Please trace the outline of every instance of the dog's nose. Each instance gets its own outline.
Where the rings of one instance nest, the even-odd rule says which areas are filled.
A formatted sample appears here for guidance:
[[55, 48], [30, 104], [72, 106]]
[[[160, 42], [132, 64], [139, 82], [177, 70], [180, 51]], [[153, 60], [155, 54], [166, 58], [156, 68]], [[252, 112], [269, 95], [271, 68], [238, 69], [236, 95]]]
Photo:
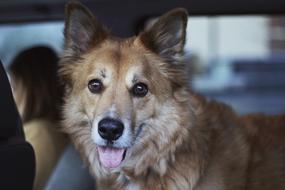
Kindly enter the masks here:
[[105, 139], [109, 141], [113, 141], [118, 139], [122, 134], [124, 129], [124, 126], [122, 122], [118, 120], [110, 118], [103, 118], [98, 124], [98, 131], [100, 135], [103, 139]]

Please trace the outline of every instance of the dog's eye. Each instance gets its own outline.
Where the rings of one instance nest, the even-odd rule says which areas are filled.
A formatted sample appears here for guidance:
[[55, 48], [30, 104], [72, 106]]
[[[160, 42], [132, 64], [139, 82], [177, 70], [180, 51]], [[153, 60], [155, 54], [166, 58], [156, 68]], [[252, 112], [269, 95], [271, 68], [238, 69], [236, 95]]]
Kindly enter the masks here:
[[91, 93], [99, 93], [101, 92], [103, 88], [103, 84], [102, 84], [101, 80], [97, 79], [93, 79], [89, 81], [88, 85], [88, 89], [89, 89]]
[[146, 84], [142, 83], [138, 83], [134, 85], [132, 89], [132, 94], [135, 96], [140, 97], [144, 97], [148, 92], [148, 88]]

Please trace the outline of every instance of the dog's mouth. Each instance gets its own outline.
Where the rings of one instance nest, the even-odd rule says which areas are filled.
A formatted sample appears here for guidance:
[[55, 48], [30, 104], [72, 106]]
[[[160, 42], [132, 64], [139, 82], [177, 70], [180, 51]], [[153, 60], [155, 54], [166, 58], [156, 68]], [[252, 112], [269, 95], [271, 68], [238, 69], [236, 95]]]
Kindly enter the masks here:
[[107, 168], [115, 168], [119, 166], [121, 164], [125, 157], [127, 148], [118, 148], [107, 146], [97, 146], [97, 148], [99, 155], [99, 159], [102, 165]]

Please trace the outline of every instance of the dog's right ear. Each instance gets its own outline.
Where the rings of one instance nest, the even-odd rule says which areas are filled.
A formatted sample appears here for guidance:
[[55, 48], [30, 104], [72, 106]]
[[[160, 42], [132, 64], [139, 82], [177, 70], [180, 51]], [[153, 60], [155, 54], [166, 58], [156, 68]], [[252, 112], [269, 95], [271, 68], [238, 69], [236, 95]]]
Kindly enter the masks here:
[[97, 45], [104, 40], [107, 36], [107, 31], [104, 27], [95, 17], [88, 8], [76, 1], [71, 1], [73, 2], [68, 3], [65, 10], [65, 27], [64, 31], [65, 41], [65, 49], [71, 51], [76, 54], [82, 53], [91, 48]]

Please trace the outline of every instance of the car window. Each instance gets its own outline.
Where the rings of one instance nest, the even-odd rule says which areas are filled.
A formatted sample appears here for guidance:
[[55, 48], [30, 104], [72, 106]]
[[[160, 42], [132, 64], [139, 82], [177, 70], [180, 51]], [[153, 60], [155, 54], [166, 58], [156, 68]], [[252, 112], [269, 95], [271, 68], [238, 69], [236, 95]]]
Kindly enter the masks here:
[[19, 52], [30, 47], [38, 45], [45, 45], [49, 46], [54, 49], [58, 53], [60, 53], [62, 49], [63, 34], [63, 22], [42, 22], [40, 23], [32, 23], [14, 24], [10, 24], [0, 25], [0, 58], [5, 66], [6, 67]]
[[219, 17], [212, 17], [190, 18], [188, 25], [188, 39], [186, 47], [192, 57], [192, 64], [189, 70], [193, 77], [190, 82], [193, 87], [198, 91], [209, 97], [221, 100], [233, 106], [239, 113], [243, 114], [251, 112], [262, 112], [270, 114], [277, 114], [285, 111], [285, 101], [283, 101], [285, 94], [285, 17], [279, 16], [270, 17], [266, 16], [223, 16]]
[[[204, 17], [190, 16], [187, 31], [186, 52], [191, 63], [189, 69], [190, 78], [189, 83], [194, 89], [210, 98], [214, 98], [225, 102], [231, 105], [241, 114], [252, 112], [262, 112], [272, 114], [280, 113], [285, 111], [285, 100], [284, 102], [285, 92], [285, 16], [258, 16], [206, 16]], [[24, 49], [36, 45], [47, 45], [51, 47], [59, 54], [61, 53], [63, 40], [63, 21], [56, 22], [26, 23], [22, 24], [0, 25], [0, 58], [7, 67], [15, 55]]]

